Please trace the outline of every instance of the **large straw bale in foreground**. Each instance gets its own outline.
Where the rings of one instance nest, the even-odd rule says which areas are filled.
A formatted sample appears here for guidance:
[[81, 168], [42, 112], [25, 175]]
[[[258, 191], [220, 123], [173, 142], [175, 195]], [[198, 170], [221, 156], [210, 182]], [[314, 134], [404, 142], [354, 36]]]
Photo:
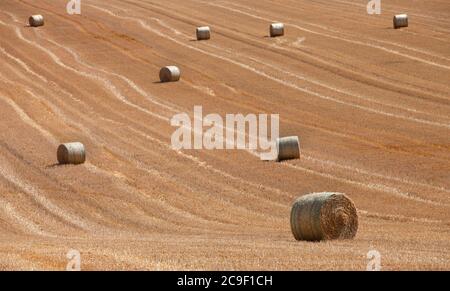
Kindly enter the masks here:
[[297, 199], [292, 207], [291, 216], [291, 227], [294, 237], [298, 240], [314, 241], [338, 239], [351, 239], [355, 237], [358, 227], [358, 217], [356, 208], [354, 204], [345, 194], [325, 192], [323, 193], [316, 193], [303, 196]]

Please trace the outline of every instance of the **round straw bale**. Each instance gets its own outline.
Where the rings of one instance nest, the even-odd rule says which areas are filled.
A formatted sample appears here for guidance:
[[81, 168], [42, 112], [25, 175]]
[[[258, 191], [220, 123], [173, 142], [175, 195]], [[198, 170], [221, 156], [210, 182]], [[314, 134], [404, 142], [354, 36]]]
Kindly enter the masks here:
[[211, 35], [210, 27], [206, 26], [202, 26], [204, 27], [198, 27], [196, 30], [197, 41], [198, 40], [209, 40]]
[[356, 208], [354, 204], [345, 194], [339, 193], [332, 193], [327, 192], [310, 194], [301, 197], [296, 200], [292, 208], [291, 215], [291, 230], [296, 240], [316, 241], [338, 239], [351, 239], [355, 237], [358, 227], [358, 217]]
[[68, 143], [62, 144], [58, 147], [57, 154], [57, 158], [59, 163], [62, 164], [81, 164], [85, 162], [86, 157], [85, 148], [83, 144], [78, 142], [74, 142], [72, 143]]
[[179, 81], [181, 73], [179, 68], [175, 66], [165, 66], [167, 67], [163, 67], [160, 71], [160, 78], [161, 82], [174, 82]]
[[33, 15], [29, 17], [29, 25], [32, 27], [36, 27], [45, 25], [44, 24], [44, 17], [41, 15]]
[[407, 14], [398, 14], [400, 15], [395, 15], [393, 19], [393, 24], [395, 29], [397, 29], [403, 27], [408, 27], [408, 18]]
[[289, 137], [277, 138], [276, 142], [277, 150], [277, 161], [281, 161], [291, 159], [296, 159], [300, 158], [299, 139], [297, 136], [291, 136]]
[[273, 37], [283, 36], [284, 34], [284, 24], [282, 23], [274, 23], [270, 25], [270, 36]]

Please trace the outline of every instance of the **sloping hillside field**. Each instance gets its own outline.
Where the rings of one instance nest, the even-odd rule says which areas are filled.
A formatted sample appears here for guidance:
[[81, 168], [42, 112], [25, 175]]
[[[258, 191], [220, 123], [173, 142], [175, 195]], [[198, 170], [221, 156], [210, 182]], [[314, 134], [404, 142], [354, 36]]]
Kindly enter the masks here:
[[[79, 267], [83, 270], [358, 270], [380, 267], [384, 270], [450, 270], [450, 2], [446, 0], [381, 0], [381, 14], [367, 14], [367, 0], [220, 0], [216, 1], [198, 0], [81, 0], [81, 11], [67, 11], [67, 0], [0, 0], [0, 270], [62, 270]], [[254, 149], [231, 149], [224, 133], [223, 149], [209, 149], [202, 138], [211, 127], [205, 115], [220, 117], [225, 128], [227, 113], [270, 118], [279, 114], [279, 137], [299, 136], [301, 157], [282, 161], [263, 161]], [[291, 208], [297, 197], [316, 192], [343, 192], [357, 207], [358, 227], [355, 238], [313, 242], [296, 240], [291, 230]], [[59, 144], [79, 141], [85, 148], [85, 162], [78, 164], [59, 164], [56, 156]], [[193, 130], [191, 148], [174, 146], [174, 135], [187, 128], [174, 121], [184, 116], [194, 126], [201, 117], [200, 132]], [[160, 82], [160, 68], [176, 65], [182, 76], [177, 82]], [[407, 13], [409, 26], [393, 29], [393, 15]], [[269, 25], [283, 22], [285, 35], [270, 38]], [[196, 40], [196, 27], [210, 26], [210, 40]], [[29, 27], [30, 15], [43, 15], [44, 26]], [[249, 139], [250, 125], [242, 127]], [[339, 223], [349, 222], [344, 214]]]

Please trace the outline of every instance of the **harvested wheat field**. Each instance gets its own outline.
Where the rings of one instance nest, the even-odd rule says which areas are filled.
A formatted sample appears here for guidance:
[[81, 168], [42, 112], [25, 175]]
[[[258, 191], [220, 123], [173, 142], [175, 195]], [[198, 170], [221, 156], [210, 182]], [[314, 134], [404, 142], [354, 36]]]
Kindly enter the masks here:
[[[68, 15], [65, 0], [1, 0], [0, 5], [0, 270], [66, 270], [68, 250], [80, 251], [82, 270], [367, 270], [369, 250], [380, 252], [382, 270], [450, 270], [450, 2], [446, 0], [400, 0], [382, 1], [382, 15], [368, 15], [365, 0], [240, 0], [109, 0], [81, 0], [81, 15]], [[300, 136], [300, 159], [266, 163], [247, 150], [173, 150], [171, 118], [182, 111], [192, 115], [196, 105], [203, 106], [203, 113], [280, 114], [280, 136]], [[344, 192], [358, 208], [359, 226], [355, 239], [318, 242], [295, 241], [290, 225], [290, 210], [297, 197], [316, 192]], [[80, 142], [86, 147], [86, 162], [78, 165], [57, 165], [56, 150], [61, 143]], [[178, 66], [182, 77], [176, 82], [160, 83], [159, 72], [164, 66]], [[393, 15], [408, 13], [409, 27], [393, 29]], [[268, 38], [270, 23], [284, 23], [284, 36]], [[211, 39], [197, 42], [196, 27], [210, 26]], [[43, 14], [45, 25], [29, 28], [28, 17]]]

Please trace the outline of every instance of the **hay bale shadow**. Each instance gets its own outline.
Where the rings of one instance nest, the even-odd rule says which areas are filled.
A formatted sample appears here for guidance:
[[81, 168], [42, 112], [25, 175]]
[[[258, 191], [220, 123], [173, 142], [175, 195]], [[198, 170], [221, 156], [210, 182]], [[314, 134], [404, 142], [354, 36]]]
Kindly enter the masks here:
[[57, 163], [53, 163], [55, 164], [48, 165], [44, 168], [49, 169], [57, 168], [63, 166], [65, 166], [65, 164]]

